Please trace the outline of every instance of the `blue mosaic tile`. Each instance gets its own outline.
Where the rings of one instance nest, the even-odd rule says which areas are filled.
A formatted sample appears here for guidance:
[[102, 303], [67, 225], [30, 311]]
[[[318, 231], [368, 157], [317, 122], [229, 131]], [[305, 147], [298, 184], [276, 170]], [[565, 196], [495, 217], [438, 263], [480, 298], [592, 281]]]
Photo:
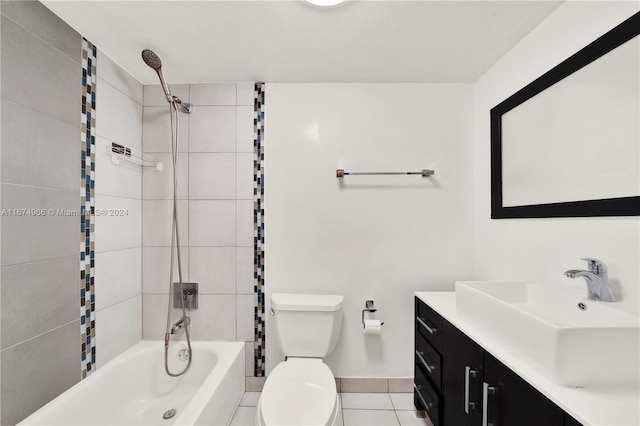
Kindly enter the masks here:
[[82, 338], [81, 351], [81, 377], [84, 378], [95, 370], [95, 338], [91, 337], [95, 335], [95, 297], [93, 283], [94, 253], [91, 246], [91, 241], [95, 239], [93, 228], [95, 217], [95, 199], [94, 195], [95, 181], [92, 173], [95, 169], [95, 107], [97, 75], [96, 71], [97, 55], [97, 48], [87, 40], [83, 38], [82, 43], [82, 92], [81, 96], [82, 104], [80, 146], [81, 167], [80, 228], [80, 240], [82, 244], [80, 252], [80, 299], [81, 309], [80, 322], [81, 326], [80, 333]]
[[264, 114], [262, 108], [265, 103], [264, 83], [254, 83], [254, 170], [253, 183], [254, 207], [254, 303], [254, 376], [259, 377], [265, 376], [265, 333], [264, 274], [264, 213], [261, 206], [264, 201], [264, 170], [263, 166], [264, 156], [263, 152]]

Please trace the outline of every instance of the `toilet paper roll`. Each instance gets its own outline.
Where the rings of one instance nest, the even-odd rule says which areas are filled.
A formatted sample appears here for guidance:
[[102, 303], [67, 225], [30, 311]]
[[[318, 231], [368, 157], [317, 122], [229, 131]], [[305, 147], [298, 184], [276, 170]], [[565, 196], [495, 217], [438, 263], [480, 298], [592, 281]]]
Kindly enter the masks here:
[[364, 334], [369, 335], [377, 335], [381, 334], [382, 326], [382, 324], [380, 320], [367, 319], [365, 320], [364, 321]]

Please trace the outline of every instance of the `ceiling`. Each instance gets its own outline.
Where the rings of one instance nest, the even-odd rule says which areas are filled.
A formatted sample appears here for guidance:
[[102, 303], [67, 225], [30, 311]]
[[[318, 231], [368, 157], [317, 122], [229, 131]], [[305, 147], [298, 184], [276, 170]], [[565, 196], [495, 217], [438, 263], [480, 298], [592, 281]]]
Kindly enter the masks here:
[[69, 1], [43, 0], [44, 4], [144, 84], [157, 84], [157, 76], [141, 61], [140, 52], [147, 47], [155, 51], [162, 57], [164, 74], [169, 83], [252, 81], [279, 82], [473, 82], [563, 2], [559, 1], [404, 1], [400, 0], [372, 1], [349, 0], [342, 5], [326, 8], [314, 6], [300, 0], [278, 1], [154, 1]]

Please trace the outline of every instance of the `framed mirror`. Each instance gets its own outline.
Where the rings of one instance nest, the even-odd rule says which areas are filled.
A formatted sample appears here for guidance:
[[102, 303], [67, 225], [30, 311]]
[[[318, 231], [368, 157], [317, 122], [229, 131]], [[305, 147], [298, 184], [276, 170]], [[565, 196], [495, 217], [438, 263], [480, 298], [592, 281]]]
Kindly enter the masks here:
[[640, 216], [640, 13], [637, 13], [496, 106], [491, 111], [491, 215], [493, 219], [520, 218], [619, 216]]

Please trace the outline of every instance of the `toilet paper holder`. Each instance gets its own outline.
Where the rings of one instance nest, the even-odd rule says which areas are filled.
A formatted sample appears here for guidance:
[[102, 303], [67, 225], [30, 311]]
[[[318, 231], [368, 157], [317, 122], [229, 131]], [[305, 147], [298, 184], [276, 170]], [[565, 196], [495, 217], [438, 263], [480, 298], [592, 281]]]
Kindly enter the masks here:
[[[375, 313], [377, 310], [374, 306], [374, 301], [372, 300], [366, 300], [365, 303], [365, 309], [362, 310], [362, 316], [361, 321], [364, 329], [365, 325], [365, 320], [364, 315], [365, 317], [365, 312]], [[384, 325], [384, 322], [381, 322], [380, 325]]]

